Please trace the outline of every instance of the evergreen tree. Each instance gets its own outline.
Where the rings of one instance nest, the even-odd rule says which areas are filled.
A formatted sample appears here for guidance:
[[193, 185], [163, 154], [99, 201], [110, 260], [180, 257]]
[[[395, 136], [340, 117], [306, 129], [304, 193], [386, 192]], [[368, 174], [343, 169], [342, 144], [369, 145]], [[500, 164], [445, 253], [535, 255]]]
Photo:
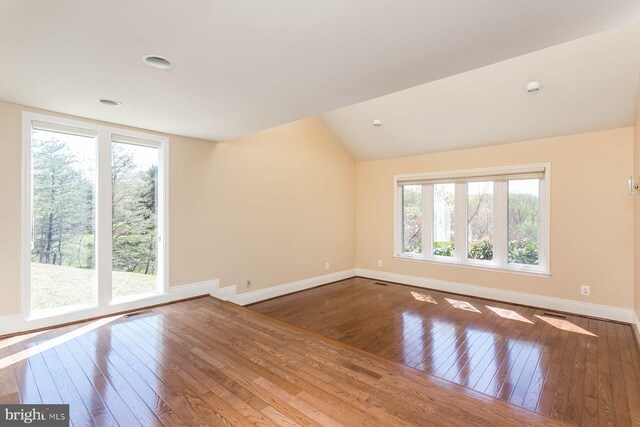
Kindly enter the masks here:
[[[86, 178], [78, 166], [78, 162], [65, 143], [56, 138], [52, 137], [45, 140], [34, 139], [32, 145], [33, 189], [33, 239], [32, 260], [40, 263], [92, 267], [93, 258], [85, 259], [81, 258], [87, 253], [82, 248], [93, 244], [93, 190], [91, 182]], [[72, 255], [71, 248], [76, 249]]]
[[133, 153], [124, 144], [112, 144], [112, 203], [113, 268], [118, 271], [135, 272], [155, 275], [156, 267], [157, 229], [156, 197], [157, 166], [151, 166], [147, 171], [139, 171], [136, 166]]

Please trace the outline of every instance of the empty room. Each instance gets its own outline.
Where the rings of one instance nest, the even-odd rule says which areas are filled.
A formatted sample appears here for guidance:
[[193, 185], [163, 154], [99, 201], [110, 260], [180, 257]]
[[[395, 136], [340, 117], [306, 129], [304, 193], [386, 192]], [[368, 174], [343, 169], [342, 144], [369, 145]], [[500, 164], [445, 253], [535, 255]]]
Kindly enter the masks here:
[[0, 426], [366, 426], [640, 426], [640, 2], [633, 0], [323, 0], [153, 0], [0, 0], [0, 379]]

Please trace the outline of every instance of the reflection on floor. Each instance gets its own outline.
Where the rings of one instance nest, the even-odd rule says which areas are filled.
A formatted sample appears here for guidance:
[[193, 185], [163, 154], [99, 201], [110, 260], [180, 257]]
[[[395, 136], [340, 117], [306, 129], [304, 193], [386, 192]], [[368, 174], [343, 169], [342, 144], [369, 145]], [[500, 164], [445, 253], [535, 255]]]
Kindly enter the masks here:
[[375, 286], [372, 279], [356, 278], [252, 305], [252, 309], [347, 344], [528, 409], [577, 424], [599, 424], [640, 425], [640, 356], [630, 326], [575, 316], [559, 317], [546, 314], [541, 310], [399, 285]]
[[152, 309], [132, 317], [116, 316], [7, 339], [0, 341], [0, 403], [69, 403], [73, 426], [109, 425], [132, 426], [294, 426], [402, 426], [415, 425], [480, 426], [513, 425], [549, 426], [557, 424], [548, 418], [351, 348], [264, 316], [250, 310], [209, 297], [205, 297]]

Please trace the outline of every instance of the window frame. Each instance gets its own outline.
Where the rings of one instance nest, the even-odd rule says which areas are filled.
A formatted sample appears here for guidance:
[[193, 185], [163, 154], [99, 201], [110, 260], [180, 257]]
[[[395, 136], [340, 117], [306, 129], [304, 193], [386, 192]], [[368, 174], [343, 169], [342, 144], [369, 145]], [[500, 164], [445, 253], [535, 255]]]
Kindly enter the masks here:
[[[394, 258], [399, 260], [501, 272], [538, 277], [550, 277], [550, 209], [551, 163], [536, 163], [496, 167], [401, 175], [394, 176]], [[494, 259], [490, 261], [467, 259], [468, 233], [467, 221], [468, 207], [468, 186], [464, 179], [473, 177], [475, 181], [486, 175], [487, 177], [536, 168], [544, 168], [543, 178], [539, 179], [539, 201], [538, 246], [539, 264], [534, 266], [521, 264], [508, 263], [507, 255], [508, 225], [508, 180], [486, 179], [493, 182], [493, 201], [494, 227], [493, 231]], [[423, 208], [422, 253], [406, 253], [402, 251], [403, 246], [402, 235], [403, 219], [402, 187], [408, 183], [414, 184], [419, 181], [438, 180], [443, 182], [448, 179], [455, 183], [455, 248], [465, 248], [461, 250], [455, 250], [453, 257], [436, 256], [432, 254], [433, 236], [433, 184], [423, 184]]]
[[[89, 122], [24, 111], [22, 115], [22, 215], [21, 284], [22, 314], [28, 320], [56, 317], [73, 313], [120, 306], [135, 301], [167, 295], [169, 291], [169, 211], [168, 207], [169, 193], [169, 138], [157, 135]], [[93, 285], [97, 301], [93, 304], [76, 307], [53, 309], [40, 313], [31, 311], [31, 240], [32, 212], [32, 167], [31, 163], [32, 125], [34, 121], [48, 124], [58, 128], [63, 127], [69, 130], [90, 131], [95, 134], [96, 150], [96, 159], [95, 230], [96, 279]], [[112, 270], [111, 163], [112, 144], [114, 135], [135, 139], [136, 144], [158, 148], [158, 263], [157, 268], [158, 292], [114, 300], [112, 296]]]

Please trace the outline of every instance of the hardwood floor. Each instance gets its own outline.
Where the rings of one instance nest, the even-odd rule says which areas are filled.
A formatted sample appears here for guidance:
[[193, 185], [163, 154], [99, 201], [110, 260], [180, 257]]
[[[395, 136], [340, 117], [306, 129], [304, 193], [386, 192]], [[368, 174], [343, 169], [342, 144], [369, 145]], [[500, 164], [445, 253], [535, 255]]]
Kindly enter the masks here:
[[385, 425], [551, 425], [559, 423], [540, 415], [336, 342], [241, 307], [209, 297], [159, 307], [130, 317], [117, 316], [0, 340], [0, 403], [70, 403], [72, 425], [170, 426], [179, 425], [347, 425], [362, 426]]
[[356, 278], [259, 303], [249, 308], [346, 344], [527, 409], [578, 425], [640, 425], [640, 355], [630, 326], [571, 315], [564, 319], [544, 315], [542, 310], [393, 284], [377, 285], [373, 279]]

